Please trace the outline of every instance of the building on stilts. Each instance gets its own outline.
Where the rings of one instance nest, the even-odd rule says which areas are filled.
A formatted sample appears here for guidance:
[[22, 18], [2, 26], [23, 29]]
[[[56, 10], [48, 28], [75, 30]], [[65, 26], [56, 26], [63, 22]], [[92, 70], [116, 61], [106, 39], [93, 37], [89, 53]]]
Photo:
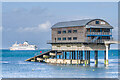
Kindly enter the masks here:
[[[89, 65], [90, 63], [90, 55], [91, 51], [94, 51], [94, 57], [96, 66], [98, 63], [98, 51], [103, 50], [104, 50], [104, 62], [107, 66], [108, 62], [108, 51], [110, 48], [110, 44], [105, 44], [105, 41], [113, 41], [112, 35], [112, 31], [113, 27], [106, 21], [102, 19], [85, 19], [81, 20], [71, 21], [59, 22], [55, 24], [51, 27], [52, 32], [52, 36], [51, 40], [47, 42], [47, 43], [52, 45], [52, 49], [49, 51], [40, 55], [34, 58], [38, 61], [44, 61], [48, 63], [66, 64], [82, 64]], [[31, 60], [35, 60], [32, 58], [30, 59], [26, 60], [28, 61]]]

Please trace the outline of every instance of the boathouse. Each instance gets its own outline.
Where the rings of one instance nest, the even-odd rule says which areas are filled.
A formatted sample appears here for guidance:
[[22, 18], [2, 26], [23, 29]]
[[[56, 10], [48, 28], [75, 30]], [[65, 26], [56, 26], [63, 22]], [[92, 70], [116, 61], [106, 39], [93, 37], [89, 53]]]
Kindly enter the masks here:
[[[50, 63], [68, 64], [86, 64], [84, 65], [90, 64], [90, 51], [94, 51], [95, 53], [95, 64], [99, 63], [98, 62], [98, 51], [100, 50], [104, 50], [104, 63], [107, 64], [108, 64], [108, 49], [110, 48], [110, 44], [105, 44], [105, 41], [111, 41], [113, 40], [112, 35], [112, 31], [113, 27], [106, 21], [102, 19], [85, 19], [81, 20], [71, 21], [59, 22], [55, 24], [51, 27], [52, 32], [52, 36], [51, 40], [46, 43], [53, 45], [51, 51], [49, 51], [45, 53], [44, 52], [42, 58], [40, 55], [36, 57], [35, 56], [35, 60], [40, 61], [44, 61], [45, 59], [45, 62]], [[29, 61], [30, 59], [26, 60]], [[84, 54], [84, 59], [83, 57]], [[32, 60], [34, 59], [33, 57]]]

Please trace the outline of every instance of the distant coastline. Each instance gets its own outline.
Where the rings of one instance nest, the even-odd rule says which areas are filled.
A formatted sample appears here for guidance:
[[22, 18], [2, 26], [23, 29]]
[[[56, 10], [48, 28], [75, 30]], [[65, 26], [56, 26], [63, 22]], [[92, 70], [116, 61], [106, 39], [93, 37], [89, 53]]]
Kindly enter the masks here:
[[[46, 50], [46, 49], [50, 50], [50, 48], [40, 48], [37, 50]], [[1, 48], [0, 50], [11, 50], [8, 48], [2, 48], [4, 49]], [[120, 49], [116, 49], [115, 47], [115, 49], [113, 48], [109, 50], [120, 50]]]
[[[49, 49], [51, 48], [40, 48], [37, 50], [44, 50]], [[11, 50], [8, 48], [1, 48], [0, 50]]]

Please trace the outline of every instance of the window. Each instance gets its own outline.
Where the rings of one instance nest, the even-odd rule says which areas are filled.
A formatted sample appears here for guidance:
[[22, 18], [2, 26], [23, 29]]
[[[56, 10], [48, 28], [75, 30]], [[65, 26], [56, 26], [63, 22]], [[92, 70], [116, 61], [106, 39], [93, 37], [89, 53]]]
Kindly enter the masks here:
[[68, 29], [68, 33], [71, 33], [73, 31], [69, 30]]
[[61, 38], [58, 38], [58, 40], [61, 40]]
[[105, 24], [105, 22], [101, 22], [101, 24]]
[[110, 29], [104, 29], [104, 32], [110, 32]]
[[63, 37], [63, 40], [66, 40], [66, 37]]
[[89, 32], [89, 29], [87, 29], [87, 32]]
[[99, 24], [99, 21], [96, 21], [96, 24]]
[[66, 30], [64, 30], [63, 33], [66, 33]]
[[73, 40], [77, 40], [77, 37], [73, 37]]
[[55, 40], [56, 42], [56, 37]]
[[77, 33], [77, 30], [73, 30], [73, 33]]
[[68, 37], [68, 40], [71, 40], [71, 37]]
[[58, 31], [58, 34], [61, 34], [61, 31]]

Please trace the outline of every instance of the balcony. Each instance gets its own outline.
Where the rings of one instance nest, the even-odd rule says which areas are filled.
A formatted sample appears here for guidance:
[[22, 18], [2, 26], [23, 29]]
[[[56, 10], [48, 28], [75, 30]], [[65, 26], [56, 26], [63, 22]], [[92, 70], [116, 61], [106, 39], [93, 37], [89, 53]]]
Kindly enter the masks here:
[[86, 32], [87, 36], [112, 36], [112, 33], [110, 32]]
[[85, 40], [89, 43], [104, 43], [106, 41], [113, 41], [113, 37], [112, 39], [104, 39], [92, 40]]
[[78, 40], [74, 41], [70, 40], [72, 41], [54, 41], [50, 40], [46, 42], [49, 44], [62, 44], [75, 43], [104, 43], [104, 41], [113, 41], [113, 38], [109, 39], [104, 39], [92, 40], [88, 40], [87, 38], [83, 41], [76, 41]]
[[81, 41], [81, 42], [77, 40], [73, 41], [75, 40], [70, 40], [62, 41], [64, 40], [58, 41], [54, 41], [50, 40], [46, 42], [49, 44], [56, 43], [83, 43], [85, 41]]

